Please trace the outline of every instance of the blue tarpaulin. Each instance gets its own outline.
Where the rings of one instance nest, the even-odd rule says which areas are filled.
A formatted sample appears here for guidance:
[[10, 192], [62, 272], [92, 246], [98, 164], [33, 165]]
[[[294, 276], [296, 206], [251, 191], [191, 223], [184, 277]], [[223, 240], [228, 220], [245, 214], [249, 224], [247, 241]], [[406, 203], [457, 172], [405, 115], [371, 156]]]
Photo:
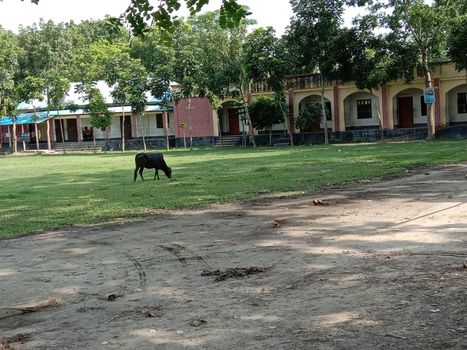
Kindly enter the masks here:
[[[75, 111], [66, 110], [56, 111], [50, 111], [48, 118], [46, 112], [27, 113], [21, 114], [16, 118], [16, 124], [20, 125], [23, 124], [27, 124], [40, 123], [50, 118], [60, 116], [81, 115], [85, 113], [82, 109], [79, 109]], [[163, 107], [159, 105], [146, 105], [146, 112], [157, 111], [173, 111], [173, 107], [169, 106]], [[0, 126], [14, 125], [14, 117], [5, 117], [0, 119]], [[118, 113], [123, 109], [120, 107], [109, 107], [108, 110], [113, 113]], [[129, 113], [131, 110], [131, 106], [124, 106], [124, 112]]]
[[0, 118], [0, 125], [13, 125], [14, 123], [19, 124], [27, 124], [40, 123], [48, 119], [57, 115], [57, 112], [50, 112], [48, 118], [46, 112], [37, 112], [35, 113], [29, 113], [21, 114], [15, 118], [13, 117], [8, 117]]

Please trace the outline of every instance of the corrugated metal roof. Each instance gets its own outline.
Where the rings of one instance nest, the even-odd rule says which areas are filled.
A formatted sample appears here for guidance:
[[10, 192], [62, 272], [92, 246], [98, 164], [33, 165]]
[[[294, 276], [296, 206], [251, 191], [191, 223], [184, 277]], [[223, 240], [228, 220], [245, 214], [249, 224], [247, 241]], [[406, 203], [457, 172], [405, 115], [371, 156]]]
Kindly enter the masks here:
[[[20, 114], [16, 119], [16, 124], [27, 124], [40, 123], [50, 118], [58, 116], [81, 115], [86, 114], [83, 109], [79, 109], [73, 112], [69, 110], [50, 111], [48, 118], [46, 112], [42, 112], [28, 113]], [[173, 109], [171, 106], [163, 107], [159, 105], [146, 105], [146, 112], [163, 111], [164, 109], [167, 111], [172, 111]], [[14, 125], [14, 117], [4, 117], [0, 119], [0, 125]], [[122, 107], [109, 107], [108, 110], [112, 113], [117, 113], [122, 112]], [[131, 113], [131, 106], [124, 106], [123, 111], [125, 113]]]
[[[80, 83], [74, 82], [70, 83], [70, 87], [65, 98], [65, 104], [84, 105], [88, 103], [88, 102], [84, 95], [75, 91], [76, 87]], [[18, 105], [18, 110], [22, 111], [38, 109], [43, 109], [47, 108], [47, 104], [45, 100], [34, 100], [30, 102], [23, 102]], [[99, 90], [104, 98], [105, 102], [110, 105], [114, 103], [111, 93], [113, 89], [107, 85], [105, 81], [97, 81], [96, 86]], [[162, 101], [156, 98], [147, 91], [146, 96], [148, 103], [161, 103]]]
[[[48, 118], [46, 112], [40, 112], [36, 113], [27, 113], [19, 115], [16, 119], [16, 124], [23, 124], [40, 123], [58, 114], [56, 113], [49, 113], [49, 114]], [[10, 125], [14, 124], [14, 118], [10, 117], [3, 117], [5, 118], [0, 118], [0, 125]]]

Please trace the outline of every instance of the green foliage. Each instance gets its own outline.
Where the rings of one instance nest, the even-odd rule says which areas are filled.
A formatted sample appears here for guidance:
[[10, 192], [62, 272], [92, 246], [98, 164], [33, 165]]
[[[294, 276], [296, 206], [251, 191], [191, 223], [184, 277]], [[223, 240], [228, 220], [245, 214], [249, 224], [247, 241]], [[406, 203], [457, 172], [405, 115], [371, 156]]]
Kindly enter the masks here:
[[449, 57], [456, 63], [456, 67], [459, 71], [463, 69], [467, 69], [467, 14], [464, 13], [464, 15], [454, 18], [450, 28], [449, 36], [447, 41], [448, 51]]
[[432, 165], [448, 164], [467, 160], [467, 141], [455, 141], [339, 145], [288, 148], [248, 149], [217, 149], [195, 150], [189, 154], [182, 150], [174, 150], [164, 156], [173, 171], [174, 181], [163, 178], [155, 185], [147, 169], [145, 182], [132, 183], [135, 153], [88, 154], [20, 157], [0, 157], [0, 167], [2, 171], [2, 191], [0, 195], [0, 236], [6, 237], [76, 224], [86, 224], [107, 221], [118, 218], [157, 214], [160, 209], [205, 207], [214, 204], [256, 199], [265, 192], [272, 196], [283, 196], [287, 194], [316, 193], [334, 185], [397, 173], [405, 173], [407, 169], [417, 164]]
[[[149, 0], [132, 0], [124, 14], [118, 19], [114, 18], [109, 21], [114, 25], [118, 25], [118, 23], [125, 22], [129, 23], [133, 34], [137, 36], [142, 36], [149, 32], [147, 22], [150, 21], [155, 25], [161, 29], [161, 37], [170, 42], [172, 33], [173, 34], [181, 23], [174, 12], [180, 8], [182, 0], [165, 0], [161, 1], [156, 9], [151, 5]], [[241, 5], [235, 0], [222, 0], [222, 5], [220, 6], [218, 23], [223, 28], [232, 28], [238, 26], [242, 20], [249, 14], [247, 8]], [[183, 0], [189, 10], [192, 16], [201, 11], [204, 5], [208, 4], [210, 0]]]
[[[307, 130], [311, 128], [314, 124], [318, 124], [321, 122], [323, 113], [321, 103], [313, 103], [305, 106], [299, 113], [299, 114], [295, 120], [295, 124], [296, 128], [303, 130]], [[325, 108], [327, 116], [329, 116], [329, 111]]]
[[16, 106], [19, 98], [15, 78], [16, 73], [17, 75], [18, 63], [18, 57], [20, 53], [20, 50], [13, 34], [0, 28], [0, 117], [7, 115], [12, 115], [16, 114]]
[[90, 114], [90, 124], [94, 127], [99, 128], [103, 130], [110, 126], [112, 122], [112, 113], [108, 111], [108, 107], [106, 102], [99, 89], [92, 84], [81, 84], [77, 86], [77, 92], [83, 93], [85, 97], [88, 102], [88, 104], [84, 106], [84, 111]]
[[270, 130], [274, 124], [280, 123], [284, 121], [283, 116], [282, 109], [280, 105], [281, 102], [271, 97], [265, 96], [261, 96], [253, 100], [249, 108], [250, 116], [254, 127], [258, 129], [265, 129]]

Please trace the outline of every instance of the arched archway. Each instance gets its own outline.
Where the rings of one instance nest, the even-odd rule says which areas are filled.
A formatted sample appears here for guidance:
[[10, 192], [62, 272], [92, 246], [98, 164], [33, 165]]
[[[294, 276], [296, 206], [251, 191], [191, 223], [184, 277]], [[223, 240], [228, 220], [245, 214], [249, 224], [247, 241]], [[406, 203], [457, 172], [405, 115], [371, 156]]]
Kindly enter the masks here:
[[223, 103], [220, 108], [218, 113], [219, 119], [219, 130], [222, 135], [238, 135], [244, 132], [244, 124], [239, 115], [240, 104], [234, 100], [230, 100]]
[[[319, 95], [311, 95], [304, 97], [299, 103], [299, 111], [300, 111], [307, 106], [316, 103], [321, 104], [321, 96]], [[327, 117], [328, 128], [332, 128], [332, 107], [330, 99], [324, 98], [325, 108], [328, 110]], [[311, 130], [303, 130], [301, 131], [310, 132], [317, 132], [321, 131], [324, 127], [324, 125], [322, 121], [320, 123], [316, 123], [309, 129]]]
[[400, 91], [393, 99], [393, 115], [395, 128], [412, 128], [418, 126], [425, 126], [427, 123], [427, 107], [425, 103], [424, 104], [423, 90], [418, 88], [410, 88]]
[[347, 96], [344, 100], [344, 113], [346, 129], [366, 129], [364, 128], [372, 129], [380, 127], [380, 122], [378, 116], [379, 101], [377, 96], [373, 95], [368, 92], [362, 91], [358, 91]]
[[450, 125], [460, 123], [467, 124], [467, 84], [462, 84], [446, 92], [446, 113], [447, 121]]

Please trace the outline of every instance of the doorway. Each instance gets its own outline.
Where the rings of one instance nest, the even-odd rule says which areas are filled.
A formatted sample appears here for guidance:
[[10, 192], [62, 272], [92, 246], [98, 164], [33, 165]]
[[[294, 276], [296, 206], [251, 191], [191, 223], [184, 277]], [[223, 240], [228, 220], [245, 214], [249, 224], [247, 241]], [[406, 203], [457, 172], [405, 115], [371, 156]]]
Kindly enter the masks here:
[[77, 142], [78, 140], [78, 134], [77, 123], [76, 119], [67, 119], [66, 122], [66, 132], [68, 137], [68, 141], [73, 142]]
[[399, 128], [413, 128], [414, 126], [414, 121], [413, 102], [413, 98], [414, 97], [411, 96], [407, 97], [399, 97], [398, 100], [398, 110], [399, 124]]
[[131, 116], [126, 116], [126, 115], [120, 117], [120, 123], [121, 137], [125, 136], [124, 137], [125, 140], [128, 140], [132, 138], [131, 120]]
[[229, 130], [229, 134], [232, 135], [239, 135], [240, 133], [239, 123], [239, 119], [237, 111], [237, 109], [228, 109]]

